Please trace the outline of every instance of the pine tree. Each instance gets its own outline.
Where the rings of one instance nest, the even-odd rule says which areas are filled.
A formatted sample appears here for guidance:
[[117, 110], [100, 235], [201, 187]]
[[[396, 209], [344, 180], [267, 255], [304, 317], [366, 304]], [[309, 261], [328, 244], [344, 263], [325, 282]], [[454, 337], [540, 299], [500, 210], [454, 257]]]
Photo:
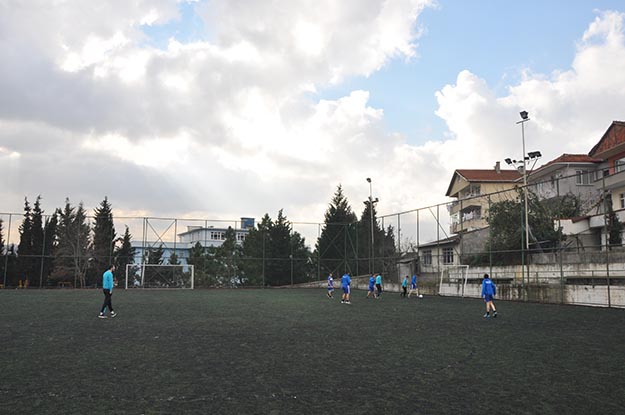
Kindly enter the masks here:
[[273, 227], [273, 223], [269, 215], [266, 213], [256, 227], [250, 230], [243, 244], [243, 254], [245, 259], [242, 265], [244, 284], [253, 286], [268, 285], [269, 281], [267, 277], [267, 258], [271, 258], [269, 251], [271, 246], [269, 236], [269, 230]]
[[41, 195], [37, 196], [37, 197], [33, 207], [31, 218], [32, 222], [32, 246], [31, 246], [33, 257], [32, 266], [33, 264], [33, 278], [32, 283], [38, 283], [40, 289], [43, 285], [43, 280], [44, 276], [43, 272], [44, 264], [44, 237], [43, 212], [41, 208]]
[[92, 251], [93, 259], [93, 273], [100, 274], [113, 263], [114, 251], [116, 236], [113, 219], [112, 208], [106, 196], [98, 207], [94, 211], [93, 242], [93, 247]]
[[228, 286], [239, 285], [242, 283], [241, 268], [241, 263], [240, 259], [242, 255], [242, 248], [237, 244], [236, 237], [236, 231], [230, 226], [225, 233], [225, 241], [218, 247], [214, 251], [212, 272], [218, 284], [222, 286]]
[[[359, 268], [361, 273], [371, 267], [371, 272], [382, 272], [382, 264], [381, 259], [383, 255], [383, 248], [385, 233], [383, 229], [379, 226], [377, 218], [377, 213], [375, 208], [375, 204], [372, 204], [368, 201], [364, 201], [365, 206], [358, 224], [358, 257], [361, 259]], [[373, 222], [374, 250], [371, 249], [371, 214], [373, 214]]]
[[27, 281], [30, 285], [34, 272], [34, 262], [32, 244], [33, 246], [32, 225], [32, 210], [28, 201], [25, 197], [24, 213], [24, 217], [19, 229], [20, 237], [20, 241], [18, 245], [18, 280]]
[[324, 224], [316, 245], [317, 255], [321, 262], [321, 266], [322, 272], [356, 272], [357, 265], [355, 260], [357, 253], [356, 249], [357, 243], [357, 238], [356, 227], [357, 217], [352, 211], [346, 198], [343, 193], [342, 186], [339, 185], [324, 216]]
[[[58, 239], [55, 256], [55, 268], [51, 275], [51, 279], [58, 281], [68, 281], [73, 280], [74, 286], [80, 286], [85, 287], [87, 283], [85, 274], [87, 269], [90, 244], [90, 233], [89, 226], [87, 222], [86, 213], [81, 202], [76, 208], [71, 206], [70, 200], [67, 198], [65, 202], [65, 206], [63, 210], [59, 210], [57, 230]], [[96, 285], [99, 281], [97, 274], [91, 283]]]
[[206, 250], [199, 241], [190, 249], [187, 263], [194, 266], [195, 286], [202, 287], [209, 287], [212, 283], [209, 271], [208, 260]]
[[76, 274], [80, 279], [82, 288], [88, 285], [96, 284], [100, 281], [96, 274], [91, 280], [87, 280], [87, 271], [89, 263], [90, 253], [92, 246], [90, 236], [90, 227], [87, 218], [86, 212], [81, 201], [76, 209], [75, 221], [73, 225], [73, 229], [75, 232], [76, 239], [75, 246], [75, 254], [74, 258], [75, 264]]
[[135, 249], [132, 245], [131, 241], [133, 236], [130, 234], [128, 226], [126, 226], [124, 236], [120, 239], [121, 245], [115, 250], [115, 260], [114, 262], [118, 268], [118, 272], [125, 276], [126, 268], [126, 264], [133, 264], [136, 253]]

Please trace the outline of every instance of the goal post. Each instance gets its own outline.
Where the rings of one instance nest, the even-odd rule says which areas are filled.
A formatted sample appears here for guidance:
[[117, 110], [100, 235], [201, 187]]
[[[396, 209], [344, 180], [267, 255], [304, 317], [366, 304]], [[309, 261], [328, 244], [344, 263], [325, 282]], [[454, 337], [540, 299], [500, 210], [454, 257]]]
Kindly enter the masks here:
[[179, 288], [194, 289], [194, 265], [150, 264], [142, 263], [140, 264], [127, 264], [125, 272], [125, 288]]
[[[463, 298], [465, 295], [468, 279], [469, 269], [469, 265], [453, 265], [442, 268], [440, 274], [439, 291], [439, 295], [459, 295]], [[455, 285], [456, 290], [453, 294], [444, 289], [445, 286]]]

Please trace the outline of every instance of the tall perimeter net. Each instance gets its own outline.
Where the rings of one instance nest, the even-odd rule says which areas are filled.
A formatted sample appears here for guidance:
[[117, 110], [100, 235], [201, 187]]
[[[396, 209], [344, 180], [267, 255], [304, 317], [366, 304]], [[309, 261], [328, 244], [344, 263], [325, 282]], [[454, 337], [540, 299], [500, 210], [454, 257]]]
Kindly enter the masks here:
[[126, 264], [126, 271], [125, 288], [181, 288], [194, 289], [194, 265], [176, 265], [154, 264]]
[[467, 286], [469, 266], [467, 265], [457, 265], [453, 266], [449, 266], [442, 268], [440, 274], [439, 295], [444, 296], [457, 296], [464, 297], [467, 290]]

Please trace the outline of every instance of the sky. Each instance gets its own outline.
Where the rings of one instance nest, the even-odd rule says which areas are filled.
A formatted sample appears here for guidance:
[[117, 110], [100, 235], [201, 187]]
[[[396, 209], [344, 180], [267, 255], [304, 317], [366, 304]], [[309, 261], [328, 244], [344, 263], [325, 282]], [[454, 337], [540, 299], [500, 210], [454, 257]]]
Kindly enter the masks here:
[[208, 0], [204, 1], [136, 0], [85, 1], [0, 0], [0, 212], [21, 212], [25, 196], [31, 201], [41, 194], [46, 212], [63, 205], [66, 197], [92, 211], [106, 195], [118, 216], [154, 216], [219, 219], [259, 218], [266, 213], [275, 218], [281, 208], [291, 221], [320, 222], [339, 183], [358, 216], [369, 193], [369, 176], [381, 216], [447, 201], [445, 193], [455, 168], [492, 168], [496, 161], [522, 156], [519, 110], [528, 110], [531, 120], [526, 125], [526, 149], [542, 151], [544, 163], [564, 153], [587, 153], [614, 120], [625, 120], [625, 3], [621, 1], [527, 1], [517, 4], [492, 0], [383, 0], [304, 1]]

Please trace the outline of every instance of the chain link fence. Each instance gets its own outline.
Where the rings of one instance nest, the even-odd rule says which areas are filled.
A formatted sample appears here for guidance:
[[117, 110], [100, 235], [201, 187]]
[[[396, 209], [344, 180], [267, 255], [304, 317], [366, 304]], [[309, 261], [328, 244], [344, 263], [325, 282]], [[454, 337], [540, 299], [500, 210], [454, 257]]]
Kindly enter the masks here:
[[[106, 264], [114, 262], [129, 263], [194, 264], [196, 287], [281, 286], [308, 283], [321, 284], [331, 272], [337, 277], [345, 273], [364, 280], [372, 273], [381, 273], [388, 288], [398, 290], [402, 277], [419, 273], [422, 293], [479, 297], [482, 275], [488, 272], [498, 286], [500, 298], [529, 301], [625, 307], [625, 251], [622, 238], [625, 219], [625, 178], [618, 172], [611, 174], [579, 171], [568, 175], [547, 171], [524, 187], [518, 183], [487, 183], [466, 185], [456, 193], [454, 201], [378, 217], [373, 221], [346, 223], [287, 222], [287, 236], [274, 234], [245, 218], [229, 220], [135, 217], [114, 217], [115, 233], [108, 251], [97, 254], [92, 249], [93, 231], [60, 236], [50, 243], [45, 234], [51, 215], [43, 216], [43, 243], [38, 252], [20, 253], [18, 249], [23, 214], [1, 213], [3, 245], [0, 260], [0, 284], [4, 287], [96, 287]], [[120, 251], [126, 227], [131, 236], [131, 253]], [[228, 232], [232, 232], [237, 243], [227, 247]], [[87, 217], [84, 224], [93, 230], [93, 217]], [[64, 251], [58, 249], [60, 238], [66, 238]], [[247, 238], [251, 238], [244, 251], [241, 246]], [[116, 272], [123, 274], [125, 266]]]

